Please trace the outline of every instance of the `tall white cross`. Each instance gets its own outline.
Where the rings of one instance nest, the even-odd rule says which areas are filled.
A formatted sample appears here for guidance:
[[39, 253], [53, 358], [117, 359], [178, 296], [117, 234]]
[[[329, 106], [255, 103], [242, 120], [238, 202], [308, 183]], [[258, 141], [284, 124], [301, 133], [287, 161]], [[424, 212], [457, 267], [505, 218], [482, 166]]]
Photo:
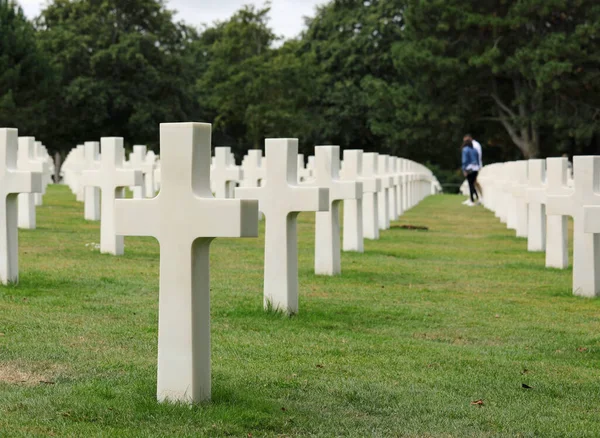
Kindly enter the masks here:
[[378, 174], [382, 180], [381, 190], [378, 194], [378, 198], [379, 214], [378, 212], [379, 228], [382, 230], [386, 230], [390, 228], [389, 211], [390, 213], [390, 199], [389, 194], [390, 190], [393, 186], [393, 177], [388, 172], [388, 163], [389, 155], [378, 155]]
[[5, 128], [0, 128], [0, 283], [5, 284], [18, 282], [18, 235], [17, 222], [18, 218], [17, 195], [23, 193], [41, 192], [42, 180], [41, 174], [33, 172], [17, 170], [18, 133], [17, 129]]
[[[18, 137], [17, 166], [18, 170], [38, 173], [42, 176], [44, 168], [43, 163], [35, 158], [35, 141], [34, 137]], [[36, 212], [35, 193], [20, 193], [18, 196], [18, 227], [22, 229], [36, 229]]]
[[513, 168], [514, 176], [512, 192], [516, 208], [516, 237], [527, 237], [528, 227], [527, 191], [528, 171], [528, 164], [526, 160], [520, 160], [513, 163]]
[[[594, 195], [595, 184], [599, 178], [594, 176], [594, 170], [598, 170], [599, 161], [600, 157], [588, 156], [576, 156], [573, 163], [574, 177], [574, 192], [569, 195], [558, 196], [549, 194], [547, 198], [547, 214], [557, 215], [561, 214], [573, 217], [574, 224], [573, 241], [573, 293], [580, 296], [593, 297], [600, 295], [600, 243], [597, 234], [585, 232], [585, 206], [600, 206], [600, 197]], [[593, 218], [588, 215], [588, 221]]]
[[35, 203], [36, 206], [41, 206], [43, 203], [43, 195], [45, 195], [47, 185], [51, 183], [52, 181], [50, 166], [49, 162], [47, 160], [47, 153], [44, 147], [40, 141], [34, 141], [34, 155], [35, 159], [42, 163], [42, 189], [41, 193], [34, 193]]
[[[90, 186], [99, 187], [101, 191], [101, 214], [100, 237], [100, 252], [116, 255], [121, 255], [124, 251], [124, 238], [116, 233], [115, 224], [115, 199], [123, 197], [124, 187], [142, 185], [142, 175], [139, 170], [123, 169], [123, 163], [124, 159], [123, 138], [113, 137], [101, 138], [101, 157], [99, 170], [85, 170], [81, 176], [83, 186]], [[144, 218], [145, 222], [151, 218]]]
[[233, 187], [235, 187], [235, 183], [243, 179], [242, 170], [236, 166], [232, 159], [231, 151], [231, 147], [215, 147], [214, 167], [213, 165], [211, 180], [215, 190], [215, 198], [229, 198], [233, 197]]
[[[85, 190], [84, 199], [84, 219], [92, 221], [96, 221], [100, 220], [100, 189], [97, 187], [91, 186], [87, 186], [83, 189]], [[99, 142], [84, 142], [84, 156], [87, 170], [96, 170], [99, 166]]]
[[266, 218], [264, 273], [264, 304], [266, 309], [271, 308], [292, 314], [298, 312], [298, 265], [297, 242], [297, 215], [303, 211], [327, 211], [329, 207], [329, 190], [325, 188], [298, 186], [297, 169], [298, 139], [266, 139], [266, 156], [268, 160], [266, 168], [266, 180], [262, 186], [257, 188], [236, 188], [236, 198], [259, 200], [259, 208]]
[[530, 159], [528, 162], [528, 186], [526, 192], [526, 197], [528, 212], [528, 251], [545, 251], [546, 247], [546, 214], [545, 210], [546, 196], [545, 176], [546, 170], [546, 162], [542, 159]]
[[[363, 204], [363, 199], [366, 199], [370, 194], [370, 203], [380, 188], [381, 182], [378, 178], [371, 176], [368, 177], [363, 174], [363, 150], [344, 150], [344, 180], [361, 182], [363, 190], [363, 198], [344, 200], [343, 219], [343, 250], [347, 251], [364, 252], [364, 218], [365, 214]], [[371, 209], [369, 220], [373, 223], [378, 232], [377, 221], [373, 221], [372, 213], [373, 209]]]
[[398, 219], [398, 208], [397, 204], [398, 196], [397, 194], [400, 189], [399, 182], [397, 176], [397, 167], [396, 157], [388, 156], [388, 173], [391, 178], [391, 183], [390, 188], [388, 192], [389, 202], [388, 200], [389, 208], [389, 221], [394, 221]]
[[396, 191], [396, 199], [397, 213], [399, 218], [404, 212], [403, 201], [404, 179], [404, 159], [396, 157], [396, 172], [395, 176], [397, 188]]
[[316, 187], [324, 187], [329, 189], [329, 207], [328, 211], [317, 212], [315, 219], [315, 275], [336, 275], [341, 273], [341, 250], [340, 227], [339, 219], [341, 202], [345, 200], [362, 200], [362, 183], [355, 181], [343, 181], [339, 179], [340, 161], [339, 157], [340, 151], [339, 146], [315, 146], [315, 161], [314, 180], [310, 184]]
[[151, 199], [116, 200], [116, 233], [122, 236], [153, 236], [158, 240], [160, 247], [160, 271], [157, 397], [159, 401], [195, 402], [210, 399], [211, 391], [210, 352], [210, 304], [209, 249], [211, 241], [217, 237], [256, 237], [258, 233], [258, 206], [256, 201], [214, 199], [210, 187], [211, 125], [202, 123], [166, 123], [160, 125], [162, 180], [159, 194]]
[[373, 193], [369, 192], [363, 192], [363, 234], [364, 238], [372, 240], [378, 240], [380, 236], [379, 233], [379, 194], [382, 190], [383, 180], [379, 177], [378, 166], [378, 153], [364, 153], [362, 157], [362, 174], [365, 178], [377, 180], [377, 192]]
[[560, 200], [563, 197], [570, 197], [573, 193], [573, 189], [567, 186], [568, 172], [568, 160], [565, 158], [548, 158], [546, 161], [546, 205], [546, 256], [545, 265], [550, 268], [567, 269], [569, 262], [568, 233], [568, 214], [554, 214], [548, 203], [550, 197], [562, 197], [556, 200]]
[[263, 164], [262, 150], [249, 150], [242, 165], [243, 174], [243, 178], [240, 183], [240, 187], [259, 187], [264, 179], [265, 177], [265, 170]]
[[153, 198], [156, 194], [155, 172], [157, 165], [157, 159], [156, 154], [152, 151], [148, 151], [142, 165], [142, 170], [144, 177], [144, 191], [145, 197], [149, 198]]
[[[133, 150], [129, 157], [129, 161], [131, 169], [137, 171], [141, 172], [144, 178], [145, 171], [145, 162], [147, 151], [147, 147], [144, 145], [134, 145]], [[135, 199], [141, 199], [145, 198], [145, 183], [143, 182], [140, 184], [132, 187], [133, 197]]]

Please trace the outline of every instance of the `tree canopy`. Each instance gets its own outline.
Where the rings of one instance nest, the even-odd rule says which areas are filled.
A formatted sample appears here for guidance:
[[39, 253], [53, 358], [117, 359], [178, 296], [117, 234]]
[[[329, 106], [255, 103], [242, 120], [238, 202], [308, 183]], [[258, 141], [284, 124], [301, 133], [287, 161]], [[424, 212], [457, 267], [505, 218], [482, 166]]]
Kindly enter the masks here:
[[299, 137], [303, 153], [310, 154], [316, 144], [337, 144], [342, 147], [394, 153], [432, 165], [448, 180], [458, 166], [458, 150], [464, 133], [471, 132], [484, 146], [486, 162], [561, 154], [600, 153], [600, 3], [593, 0], [333, 0], [316, 9], [299, 37], [284, 42], [275, 33], [269, 21], [269, 7], [245, 6], [228, 19], [196, 29], [174, 19], [174, 14], [162, 0], [51, 0], [32, 23], [12, 0], [0, 0], [0, 126], [17, 126], [24, 135], [39, 135], [52, 150], [65, 152], [78, 143], [104, 136], [124, 136], [128, 144], [141, 143], [157, 148], [159, 122], [203, 120], [214, 124], [214, 144], [232, 146], [238, 157], [251, 148], [260, 148], [267, 137]]

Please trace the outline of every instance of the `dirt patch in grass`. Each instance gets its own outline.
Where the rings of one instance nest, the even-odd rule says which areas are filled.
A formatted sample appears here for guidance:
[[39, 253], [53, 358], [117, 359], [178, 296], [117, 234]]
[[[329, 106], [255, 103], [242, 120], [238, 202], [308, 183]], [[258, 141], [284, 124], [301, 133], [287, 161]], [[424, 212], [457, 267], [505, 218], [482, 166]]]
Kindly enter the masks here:
[[0, 383], [27, 385], [48, 385], [54, 384], [54, 376], [56, 376], [58, 370], [57, 366], [46, 367], [45, 371], [38, 371], [28, 370], [13, 363], [0, 363]]

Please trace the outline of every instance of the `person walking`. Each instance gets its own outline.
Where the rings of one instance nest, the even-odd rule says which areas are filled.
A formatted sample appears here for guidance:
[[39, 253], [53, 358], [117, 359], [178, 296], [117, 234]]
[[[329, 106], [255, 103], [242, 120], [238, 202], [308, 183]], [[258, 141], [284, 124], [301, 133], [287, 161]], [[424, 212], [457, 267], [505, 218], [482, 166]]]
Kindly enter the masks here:
[[[470, 133], [466, 133], [462, 141], [471, 141], [473, 148], [477, 151], [479, 158], [479, 170], [483, 169], [482, 152], [482, 146], [477, 140], [473, 139], [473, 137]], [[479, 183], [477, 177], [475, 180], [475, 187], [479, 196], [479, 200], [482, 201], [483, 196], [483, 192], [482, 188]]]
[[476, 189], [475, 184], [478, 174], [480, 168], [479, 163], [479, 156], [476, 150], [474, 149], [472, 141], [468, 140], [463, 141], [462, 154], [462, 171], [468, 182], [470, 193], [470, 200], [465, 205], [473, 206], [479, 203], [479, 195]]

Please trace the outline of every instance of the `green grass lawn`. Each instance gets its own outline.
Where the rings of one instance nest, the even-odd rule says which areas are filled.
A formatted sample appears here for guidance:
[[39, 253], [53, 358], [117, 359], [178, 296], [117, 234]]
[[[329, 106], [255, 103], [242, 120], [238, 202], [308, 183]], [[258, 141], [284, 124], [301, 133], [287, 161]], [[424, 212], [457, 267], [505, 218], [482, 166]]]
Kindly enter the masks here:
[[518, 239], [487, 210], [460, 206], [463, 197], [448, 195], [429, 197], [394, 224], [426, 225], [430, 231], [387, 230], [379, 241], [366, 241], [365, 254], [343, 253], [343, 275], [333, 278], [313, 276], [313, 214], [299, 216], [300, 313], [291, 318], [262, 311], [262, 239], [222, 239], [213, 241], [211, 254], [213, 402], [192, 406], [160, 404], [155, 401], [157, 353], [158, 243], [152, 238], [126, 238], [125, 257], [102, 255], [90, 244], [99, 242], [99, 224], [83, 221], [83, 208], [65, 186], [51, 186], [38, 213], [38, 230], [20, 232], [20, 285], [0, 288], [0, 436], [129, 436], [133, 437], [210, 436], [325, 436], [385, 437], [600, 436], [600, 301], [571, 296], [571, 271], [545, 270], [543, 253], [527, 253], [525, 239]]

